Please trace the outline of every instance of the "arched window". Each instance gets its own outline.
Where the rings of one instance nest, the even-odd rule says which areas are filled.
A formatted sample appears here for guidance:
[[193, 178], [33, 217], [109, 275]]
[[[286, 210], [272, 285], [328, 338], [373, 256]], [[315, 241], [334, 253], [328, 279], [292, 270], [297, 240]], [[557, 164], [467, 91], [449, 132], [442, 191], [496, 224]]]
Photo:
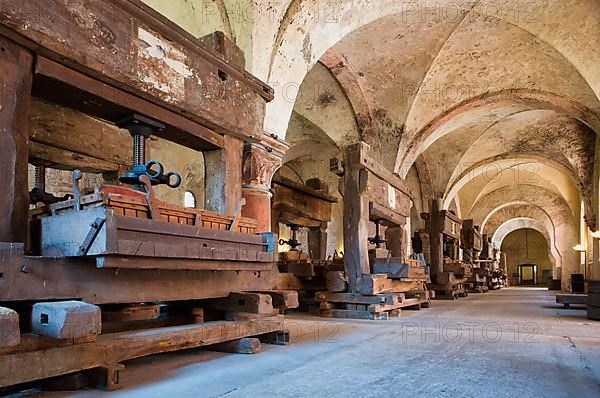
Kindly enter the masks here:
[[189, 191], [186, 191], [184, 195], [184, 207], [187, 208], [196, 208], [196, 199], [193, 193]]

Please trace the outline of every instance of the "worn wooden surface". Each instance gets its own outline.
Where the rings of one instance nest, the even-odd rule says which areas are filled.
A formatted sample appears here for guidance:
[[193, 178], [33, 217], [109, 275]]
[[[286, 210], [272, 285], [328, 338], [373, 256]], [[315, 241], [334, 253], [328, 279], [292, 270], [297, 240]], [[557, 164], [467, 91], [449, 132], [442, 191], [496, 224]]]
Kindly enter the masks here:
[[129, 93], [46, 58], [38, 56], [36, 60], [32, 94], [46, 101], [74, 109], [91, 116], [114, 123], [120, 122], [124, 117], [132, 112], [136, 112], [147, 116], [166, 125], [165, 130], [155, 130], [154, 135], [198, 151], [215, 149], [223, 147], [223, 137], [212, 130], [180, 114], [169, 110], [148, 100]]
[[34, 97], [31, 101], [30, 114], [30, 162], [54, 168], [71, 170], [77, 168], [83, 171], [97, 173], [120, 170], [120, 166], [128, 166], [132, 164], [132, 141], [129, 132], [71, 109], [42, 101]]
[[0, 301], [47, 300], [57, 300], [80, 299], [93, 304], [125, 303], [186, 300], [226, 297], [233, 291], [272, 290], [277, 284], [278, 275], [275, 264], [270, 271], [172, 271], [113, 269], [97, 269], [93, 259], [89, 262], [82, 259], [73, 260], [30, 257], [23, 257], [23, 245], [7, 244], [0, 244], [0, 262], [4, 278], [0, 278]]
[[28, 166], [29, 107], [32, 78], [32, 55], [22, 47], [5, 38], [0, 35], [0, 86], [2, 94], [0, 100], [0, 193], [2, 197], [0, 201], [0, 241], [25, 242], [27, 237], [27, 222], [29, 202], [28, 185]]
[[369, 218], [369, 199], [366, 194], [366, 181], [368, 173], [365, 169], [353, 166], [361, 156], [360, 147], [353, 146], [346, 149], [344, 153], [344, 162], [345, 166], [344, 181], [344, 255], [345, 273], [351, 292], [357, 292], [359, 282], [362, 276], [370, 273], [368, 250]]
[[[368, 248], [369, 228], [369, 220], [383, 220], [385, 225], [395, 227], [403, 227], [410, 213], [411, 199], [410, 192], [403, 181], [398, 177], [387, 170], [370, 156], [370, 149], [368, 145], [362, 142], [344, 148], [344, 178], [343, 182], [344, 198], [344, 251], [345, 271], [351, 292], [374, 288], [374, 286], [364, 287], [365, 282], [372, 282], [373, 278], [362, 278], [370, 272]], [[395, 251], [401, 252], [402, 243], [394, 242]]]
[[235, 212], [242, 195], [242, 169], [243, 141], [237, 138], [225, 135], [222, 149], [204, 152], [205, 168], [205, 200], [204, 209], [232, 216]]
[[190, 34], [138, 0], [115, 0], [108, 3], [101, 0], [90, 0], [83, 2], [66, 2], [58, 0], [32, 0], [28, 1], [6, 0], [0, 10], [0, 21], [3, 32], [45, 56], [73, 67], [125, 90], [193, 119], [218, 132], [259, 137], [262, 133], [262, 119], [266, 100], [272, 99], [274, 91], [248, 73], [226, 62]]
[[219, 343], [283, 330], [283, 316], [275, 315], [274, 316], [242, 321], [218, 321], [200, 324], [177, 326], [131, 332], [102, 335], [95, 342], [60, 347], [37, 351], [5, 355], [0, 355], [0, 387], [8, 386], [103, 366], [154, 354], [205, 346]]

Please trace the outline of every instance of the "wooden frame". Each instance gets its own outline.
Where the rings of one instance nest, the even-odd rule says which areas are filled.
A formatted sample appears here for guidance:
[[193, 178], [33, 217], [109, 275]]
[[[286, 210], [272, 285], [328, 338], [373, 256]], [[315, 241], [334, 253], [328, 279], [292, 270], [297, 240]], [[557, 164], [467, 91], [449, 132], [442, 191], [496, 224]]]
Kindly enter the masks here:
[[386, 225], [393, 227], [402, 227], [410, 215], [411, 197], [410, 191], [402, 180], [386, 169], [372, 158], [369, 146], [362, 142], [357, 144], [346, 147], [344, 151], [344, 222], [345, 226], [344, 237], [344, 258], [346, 277], [349, 284], [350, 292], [358, 292], [362, 277], [370, 274], [370, 267], [368, 243], [369, 225], [370, 220], [383, 219]]

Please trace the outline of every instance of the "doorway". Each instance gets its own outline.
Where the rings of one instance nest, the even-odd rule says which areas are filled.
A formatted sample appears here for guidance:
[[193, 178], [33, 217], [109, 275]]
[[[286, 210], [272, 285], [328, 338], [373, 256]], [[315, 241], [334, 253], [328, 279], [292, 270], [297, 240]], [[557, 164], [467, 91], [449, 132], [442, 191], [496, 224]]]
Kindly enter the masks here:
[[518, 271], [519, 285], [537, 285], [538, 266], [534, 264], [522, 264], [518, 266]]

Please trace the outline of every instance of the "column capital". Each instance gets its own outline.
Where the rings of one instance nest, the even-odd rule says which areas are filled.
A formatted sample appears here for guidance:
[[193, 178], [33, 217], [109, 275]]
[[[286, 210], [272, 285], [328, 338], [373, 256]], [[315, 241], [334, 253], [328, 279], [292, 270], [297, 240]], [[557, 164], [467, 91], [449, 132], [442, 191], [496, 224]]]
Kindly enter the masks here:
[[288, 143], [270, 135], [264, 134], [260, 141], [248, 142], [244, 145], [243, 164], [243, 188], [269, 190], [273, 176], [283, 163], [283, 159], [289, 147]]

